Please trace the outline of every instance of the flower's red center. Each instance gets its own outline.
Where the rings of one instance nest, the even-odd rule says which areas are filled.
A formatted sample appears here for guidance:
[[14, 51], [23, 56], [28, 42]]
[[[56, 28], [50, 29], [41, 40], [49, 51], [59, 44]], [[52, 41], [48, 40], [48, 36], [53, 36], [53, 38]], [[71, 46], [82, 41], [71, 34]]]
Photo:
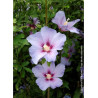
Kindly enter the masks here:
[[34, 28], [35, 30], [36, 26], [32, 24], [29, 24], [29, 28], [30, 26], [32, 31]]
[[47, 81], [49, 80], [52, 81], [53, 79], [54, 74], [51, 73], [49, 69], [46, 75], [45, 73], [44, 75]]
[[41, 52], [51, 52], [49, 51], [53, 48], [52, 44], [51, 46], [48, 40], [46, 44], [42, 44], [43, 51]]

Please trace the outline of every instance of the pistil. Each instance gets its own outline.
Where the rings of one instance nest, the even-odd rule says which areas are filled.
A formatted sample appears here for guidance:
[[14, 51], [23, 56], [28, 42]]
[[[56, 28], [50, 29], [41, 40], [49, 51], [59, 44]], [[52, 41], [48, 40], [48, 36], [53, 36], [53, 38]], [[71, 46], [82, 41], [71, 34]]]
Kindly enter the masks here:
[[49, 81], [52, 77], [51, 74], [46, 74], [46, 77]]
[[47, 51], [46, 52], [50, 51], [50, 46], [49, 46], [45, 44], [43, 47], [43, 50]]
[[67, 25], [69, 20], [70, 20], [69, 17], [65, 23], [64, 21], [64, 25]]

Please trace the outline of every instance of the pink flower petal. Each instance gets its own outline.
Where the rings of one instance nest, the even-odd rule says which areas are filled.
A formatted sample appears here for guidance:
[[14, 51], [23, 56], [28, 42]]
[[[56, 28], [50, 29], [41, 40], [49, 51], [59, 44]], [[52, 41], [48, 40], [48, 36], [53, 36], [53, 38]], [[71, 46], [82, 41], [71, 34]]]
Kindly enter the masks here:
[[38, 78], [36, 81], [36, 82], [40, 89], [44, 91], [49, 87], [50, 87], [50, 81], [46, 81], [45, 78]]
[[78, 28], [72, 27], [68, 30], [71, 32], [79, 34], [79, 30], [77, 29]]
[[81, 20], [79, 19], [75, 19], [77, 20], [74, 20], [70, 22], [68, 22], [68, 28], [70, 28], [78, 22]]
[[46, 43], [49, 41], [49, 43], [56, 34], [57, 34], [56, 30], [49, 28], [47, 26], [43, 26], [45, 27], [41, 28], [41, 34], [45, 44]]
[[57, 60], [56, 59], [56, 57], [58, 53], [56, 50], [51, 50], [51, 51], [44, 56], [45, 59], [47, 59], [45, 60], [49, 62]]
[[36, 64], [37, 64], [39, 60], [47, 54], [46, 52], [42, 52], [42, 49], [39, 49], [35, 47], [31, 46], [29, 49], [30, 56], [32, 57], [32, 61]]
[[72, 63], [68, 61], [70, 60], [65, 57], [61, 57], [61, 63], [65, 65], [70, 65]]
[[52, 22], [58, 25], [59, 26], [63, 25], [64, 23], [65, 21], [66, 23], [66, 19], [64, 11], [58, 11], [55, 16], [52, 20]]
[[37, 34], [32, 34], [27, 37], [28, 42], [32, 44], [30, 45], [33, 45], [39, 48], [40, 48], [42, 43], [43, 43], [43, 40], [40, 32], [35, 33]]
[[33, 18], [33, 21], [35, 25], [39, 24], [41, 22], [37, 19], [39, 18]]
[[53, 72], [54, 74], [55, 66], [54, 62], [51, 62], [50, 68], [48, 65], [47, 67], [47, 62], [46, 62], [42, 65], [43, 67], [45, 72], [47, 73], [49, 70], [52, 74]]
[[50, 81], [50, 87], [53, 89], [57, 88], [55, 87], [60, 87], [63, 83], [61, 79], [57, 78], [53, 78], [53, 81]]
[[54, 48], [52, 49], [57, 50], [62, 50], [63, 49], [62, 45], [63, 47], [65, 40], [66, 42], [66, 36], [64, 34], [58, 33], [57, 33], [51, 41], [51, 43], [52, 43]]
[[45, 72], [46, 74], [49, 69], [50, 69], [48, 65], [47, 67], [47, 62], [46, 62], [42, 65]]
[[[60, 26], [60, 29], [63, 31], [67, 31], [74, 32], [70, 30], [74, 29], [73, 28], [73, 24], [74, 26], [78, 21], [79, 23], [80, 19], [75, 19], [77, 20], [74, 20], [70, 22], [69, 21], [67, 25], [64, 25]], [[73, 31], [76, 32], [77, 32], [77, 31]], [[78, 29], [77, 28], [77, 30], [78, 30]], [[78, 33], [79, 33], [80, 32], [78, 32]]]
[[70, 31], [68, 29], [68, 25], [62, 25], [60, 28], [60, 29], [62, 32], [65, 31]]
[[69, 47], [68, 53], [70, 56], [71, 57], [74, 52], [75, 54], [75, 44], [76, 43], [72, 42], [72, 46]]
[[55, 63], [53, 62], [51, 62], [50, 69], [52, 73], [54, 73], [55, 67]]
[[38, 65], [34, 67], [33, 66], [32, 71], [36, 77], [44, 77], [43, 72], [44, 74], [44, 70], [42, 66], [40, 65]]
[[62, 77], [64, 74], [65, 69], [65, 65], [60, 63], [60, 64], [57, 65], [54, 72], [54, 77]]

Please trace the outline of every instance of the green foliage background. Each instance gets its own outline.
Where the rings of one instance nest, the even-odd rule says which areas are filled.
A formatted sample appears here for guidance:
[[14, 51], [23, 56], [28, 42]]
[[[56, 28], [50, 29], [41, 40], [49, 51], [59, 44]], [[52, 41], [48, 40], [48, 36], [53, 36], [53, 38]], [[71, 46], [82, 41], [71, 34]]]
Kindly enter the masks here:
[[[47, 96], [47, 91], [41, 91], [35, 82], [36, 79], [34, 75], [31, 70], [35, 65], [30, 62], [31, 57], [30, 57], [28, 49], [29, 49], [30, 45], [27, 41], [26, 38], [30, 34], [31, 28], [27, 27], [27, 23], [32, 24], [32, 18], [36, 17], [40, 20], [40, 24], [39, 25], [38, 24], [36, 29], [32, 30], [32, 32], [36, 33], [37, 30], [38, 32], [41, 28], [41, 27], [45, 26], [45, 0], [14, 0], [13, 5], [13, 42], [14, 40], [13, 45], [14, 53], [13, 58], [13, 75], [14, 73], [13, 82], [14, 86], [13, 84], [14, 89], [13, 90], [14, 98], [46, 98]], [[71, 65], [66, 67], [66, 70], [62, 79], [63, 81], [63, 86], [62, 86], [59, 88], [53, 89], [55, 90], [50, 89], [50, 98], [62, 98], [66, 95], [70, 95], [71, 97], [72, 98], [83, 98], [83, 96], [80, 92], [81, 86], [80, 79], [81, 71], [80, 73], [81, 59], [81, 44], [83, 47], [83, 36], [68, 32], [59, 32], [66, 34], [67, 38], [67, 40], [65, 43], [64, 48], [63, 50], [67, 53], [63, 54], [63, 56], [67, 57], [68, 47], [72, 45], [72, 41], [76, 42], [75, 43], [75, 47], [76, 51], [75, 53], [70, 60], [72, 61]], [[67, 18], [70, 18], [70, 20], [81, 19], [81, 21], [74, 26], [78, 28], [83, 32], [84, 16], [84, 12], [83, 8], [84, 8], [83, 4], [84, 4], [83, 0], [48, 0], [48, 26], [59, 31], [57, 25], [53, 24], [51, 21], [52, 19], [55, 15], [57, 11], [62, 10], [65, 12]], [[60, 55], [58, 55], [57, 58], [56, 64], [60, 63]], [[38, 8], [38, 4], [41, 4], [41, 9]], [[40, 63], [42, 64], [44, 61], [43, 59]], [[51, 9], [51, 6], [53, 6], [53, 9]], [[77, 39], [77, 41], [74, 40]]]

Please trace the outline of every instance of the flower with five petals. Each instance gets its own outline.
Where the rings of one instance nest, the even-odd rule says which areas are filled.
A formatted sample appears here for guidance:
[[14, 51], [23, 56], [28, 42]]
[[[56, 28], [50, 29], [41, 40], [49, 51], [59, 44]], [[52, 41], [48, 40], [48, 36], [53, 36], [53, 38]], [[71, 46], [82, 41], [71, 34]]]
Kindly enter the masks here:
[[51, 87], [53, 89], [57, 88], [55, 87], [60, 87], [63, 83], [61, 79], [58, 77], [62, 77], [64, 75], [65, 67], [63, 64], [58, 64], [55, 68], [55, 63], [54, 65], [53, 61], [49, 67], [46, 62], [42, 65], [38, 65], [32, 68], [32, 71], [37, 78], [36, 82], [40, 89], [44, 91], [45, 90], [49, 87]]
[[53, 23], [57, 24], [59, 29], [62, 31], [68, 31], [73, 32], [79, 34], [79, 30], [77, 28], [73, 27], [76, 23], [80, 21], [80, 19], [77, 19], [70, 22], [68, 22], [70, 19], [68, 17], [67, 21], [65, 15], [64, 11], [58, 11], [55, 16], [52, 20]]
[[56, 59], [56, 55], [58, 54], [57, 50], [62, 50], [63, 48], [64, 42], [66, 41], [66, 37], [65, 35], [60, 33], [61, 32], [57, 33], [56, 30], [49, 28], [45, 26], [42, 28], [41, 27], [41, 31], [34, 34], [29, 35], [27, 38], [28, 42], [30, 42], [32, 46], [29, 48], [29, 52], [31, 57], [32, 57], [32, 60], [36, 65], [41, 58], [45, 58], [47, 62], [48, 61], [49, 62], [57, 60]]

